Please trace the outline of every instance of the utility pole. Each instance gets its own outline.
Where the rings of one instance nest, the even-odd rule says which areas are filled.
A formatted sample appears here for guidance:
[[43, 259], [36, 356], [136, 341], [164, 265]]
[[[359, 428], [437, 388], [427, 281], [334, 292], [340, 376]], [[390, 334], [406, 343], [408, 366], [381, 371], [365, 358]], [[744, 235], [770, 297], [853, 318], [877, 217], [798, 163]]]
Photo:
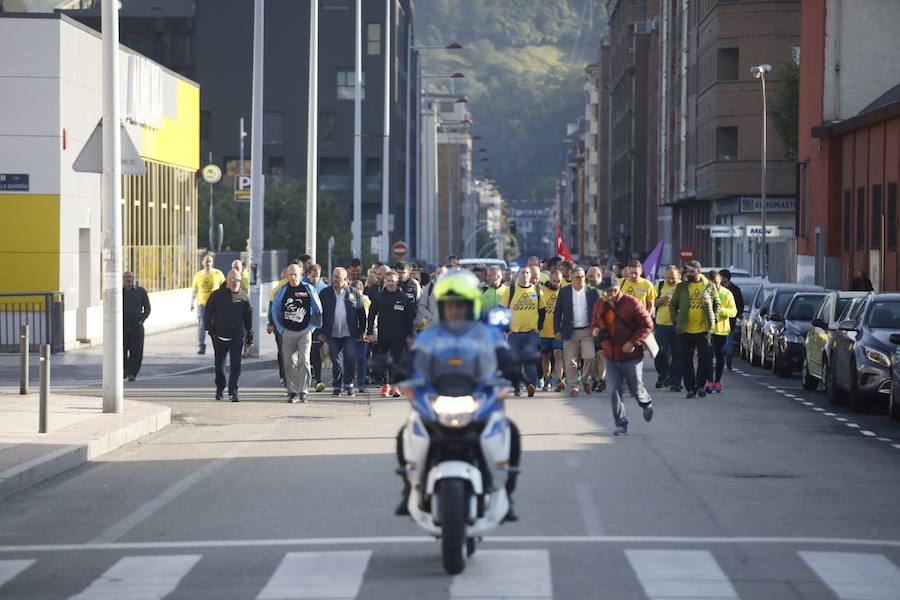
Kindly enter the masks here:
[[122, 194], [120, 92], [118, 0], [105, 0], [102, 4], [101, 18], [102, 38], [102, 72], [103, 76], [102, 127], [103, 142], [102, 147], [102, 256], [103, 262], [102, 285], [103, 307], [103, 365], [102, 388], [104, 413], [122, 413], [123, 401], [122, 241], [122, 217], [121, 202]]
[[307, 254], [311, 256], [314, 264], [316, 260], [317, 234], [318, 144], [318, 18], [319, 4], [318, 0], [311, 0], [310, 5], [310, 39], [309, 62], [308, 135], [307, 164], [306, 217], [306, 240]]
[[383, 55], [384, 59], [384, 109], [383, 113], [384, 123], [382, 181], [382, 235], [380, 259], [384, 264], [388, 262], [390, 233], [389, 220], [390, 167], [389, 156], [390, 152], [391, 118], [390, 104], [391, 94], [391, 51], [392, 7], [395, 0], [385, 0], [384, 49]]
[[259, 346], [262, 336], [259, 329], [261, 306], [261, 275], [259, 268], [264, 246], [264, 181], [262, 172], [263, 154], [262, 134], [263, 130], [264, 40], [264, 0], [254, 0], [254, 26], [251, 130], [251, 195], [250, 218], [250, 301], [255, 341], [250, 350], [250, 356], [259, 357]]
[[[406, 125], [405, 158], [404, 219], [404, 241], [408, 244], [410, 251], [417, 258], [421, 258], [418, 249], [418, 242], [419, 232], [416, 233], [416, 245], [413, 246], [411, 234], [411, 165], [412, 123], [412, 103], [411, 94], [413, 77], [412, 72], [413, 42], [414, 44], [413, 25], [407, 18], [407, 57], [406, 80]], [[418, 105], [418, 92], [415, 99]], [[415, 129], [418, 130], [418, 123]]]
[[362, 154], [362, 100], [361, 96], [362, 90], [362, 0], [356, 0], [355, 39], [355, 77], [354, 100], [354, 152], [353, 195], [352, 246], [353, 257], [362, 259], [362, 191], [361, 186], [362, 172], [361, 168]]

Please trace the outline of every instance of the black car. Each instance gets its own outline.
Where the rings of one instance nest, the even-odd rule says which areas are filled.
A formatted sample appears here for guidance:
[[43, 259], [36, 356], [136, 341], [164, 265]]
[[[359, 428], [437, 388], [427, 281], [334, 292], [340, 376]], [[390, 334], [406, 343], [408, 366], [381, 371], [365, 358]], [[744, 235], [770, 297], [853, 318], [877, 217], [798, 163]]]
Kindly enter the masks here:
[[800, 369], [804, 358], [804, 342], [812, 321], [827, 297], [826, 293], [796, 293], [788, 304], [783, 317], [773, 314], [770, 319], [773, 340], [771, 344], [771, 360], [773, 373], [781, 377], [788, 377], [795, 371]]
[[829, 379], [826, 386], [831, 404], [843, 404], [847, 399], [853, 412], [864, 412], [871, 408], [872, 400], [879, 395], [886, 397], [890, 395], [891, 379], [891, 358], [898, 345], [890, 340], [891, 334], [900, 333], [900, 293], [873, 293], [858, 303], [849, 314], [847, 320], [841, 321], [829, 337], [829, 355], [831, 362], [827, 371]]
[[769, 284], [774, 288], [760, 309], [756, 319], [750, 327], [749, 348], [749, 360], [752, 365], [766, 368], [770, 366], [776, 326], [780, 326], [780, 320], [773, 321], [772, 317], [779, 317], [783, 318], [787, 307], [794, 295], [799, 292], [825, 293], [824, 288], [817, 286], [800, 286], [796, 284]]

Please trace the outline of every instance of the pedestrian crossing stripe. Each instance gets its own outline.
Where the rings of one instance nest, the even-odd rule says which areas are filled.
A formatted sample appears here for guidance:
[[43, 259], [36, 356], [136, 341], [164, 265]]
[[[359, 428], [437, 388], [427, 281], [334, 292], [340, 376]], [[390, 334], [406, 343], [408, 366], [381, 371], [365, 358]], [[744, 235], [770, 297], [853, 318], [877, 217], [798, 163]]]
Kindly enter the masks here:
[[[447, 597], [451, 600], [554, 600], [550, 551], [546, 549], [481, 550], [468, 560], [465, 572], [448, 580]], [[356, 600], [363, 588], [373, 551], [290, 552], [285, 554], [257, 595], [241, 594], [261, 600]], [[692, 599], [741, 600], [732, 581], [709, 550], [688, 549], [625, 549], [623, 554], [648, 600], [683, 600]], [[202, 558], [200, 554], [129, 556], [121, 558], [70, 600], [157, 600], [172, 594]], [[855, 552], [819, 551], [799, 551], [798, 555], [816, 577], [840, 600], [897, 600], [900, 596], [900, 568], [883, 554]], [[4, 587], [20, 577], [27, 578], [30, 567], [39, 568], [34, 559], [0, 560], [0, 597], [4, 596]], [[810, 578], [801, 571], [790, 578], [799, 582]], [[440, 573], [439, 558], [435, 556], [435, 574]]]

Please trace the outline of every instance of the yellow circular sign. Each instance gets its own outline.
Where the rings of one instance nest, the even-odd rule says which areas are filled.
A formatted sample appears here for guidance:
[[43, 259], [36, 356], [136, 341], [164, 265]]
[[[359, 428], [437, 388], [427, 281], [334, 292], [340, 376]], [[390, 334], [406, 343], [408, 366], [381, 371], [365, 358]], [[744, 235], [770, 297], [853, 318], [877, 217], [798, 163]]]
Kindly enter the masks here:
[[221, 180], [222, 176], [222, 171], [217, 165], [211, 164], [206, 166], [202, 170], [202, 176], [205, 182], [209, 184], [213, 184], [217, 183]]

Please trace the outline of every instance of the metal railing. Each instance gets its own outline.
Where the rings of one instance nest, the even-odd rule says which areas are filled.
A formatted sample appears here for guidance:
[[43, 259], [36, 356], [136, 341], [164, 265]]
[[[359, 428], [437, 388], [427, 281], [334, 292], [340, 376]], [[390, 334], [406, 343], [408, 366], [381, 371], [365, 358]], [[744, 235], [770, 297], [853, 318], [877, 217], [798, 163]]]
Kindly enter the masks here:
[[53, 352], [63, 351], [64, 347], [63, 323], [64, 315], [64, 295], [60, 292], [16, 292], [12, 293], [0, 293], [0, 352], [20, 352], [20, 333], [22, 325], [28, 325], [29, 335], [28, 345], [30, 351], [37, 352], [42, 344], [48, 344]]

